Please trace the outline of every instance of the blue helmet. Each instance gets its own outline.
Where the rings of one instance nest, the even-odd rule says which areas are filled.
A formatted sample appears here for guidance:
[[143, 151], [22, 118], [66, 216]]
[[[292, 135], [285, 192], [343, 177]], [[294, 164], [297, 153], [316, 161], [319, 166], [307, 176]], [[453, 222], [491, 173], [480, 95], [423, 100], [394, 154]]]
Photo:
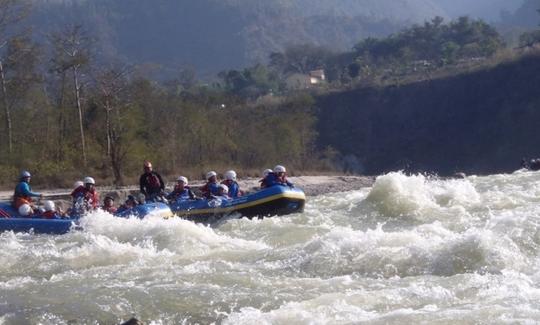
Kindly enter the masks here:
[[31, 177], [31, 174], [27, 171], [22, 171], [20, 177], [23, 178], [27, 178]]

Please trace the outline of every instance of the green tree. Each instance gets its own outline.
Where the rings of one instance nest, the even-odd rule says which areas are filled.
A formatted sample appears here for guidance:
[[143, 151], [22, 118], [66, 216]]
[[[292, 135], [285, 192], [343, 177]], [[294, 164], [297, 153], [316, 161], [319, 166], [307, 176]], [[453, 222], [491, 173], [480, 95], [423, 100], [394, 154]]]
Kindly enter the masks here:
[[282, 74], [286, 75], [294, 73], [309, 74], [310, 71], [318, 69], [324, 68], [328, 59], [332, 57], [332, 52], [325, 47], [308, 44], [301, 45], [298, 45], [287, 47], [283, 53], [277, 52], [270, 54], [270, 67], [274, 68]]
[[282, 82], [277, 74], [261, 64], [256, 65], [245, 69], [241, 71], [233, 70], [221, 72], [219, 76], [223, 81], [226, 90], [240, 96], [251, 98], [255, 98], [269, 93], [278, 92], [284, 87]]
[[436, 17], [432, 21], [405, 29], [398, 33], [382, 39], [368, 38], [358, 43], [354, 48], [358, 58], [366, 62], [370, 62], [381, 65], [406, 64], [416, 60], [426, 60], [435, 63], [452, 63], [460, 59], [468, 59], [476, 57], [487, 57], [492, 55], [498, 50], [505, 46], [500, 36], [494, 28], [481, 20], [472, 20], [467, 17], [462, 17], [445, 25], [442, 18]]

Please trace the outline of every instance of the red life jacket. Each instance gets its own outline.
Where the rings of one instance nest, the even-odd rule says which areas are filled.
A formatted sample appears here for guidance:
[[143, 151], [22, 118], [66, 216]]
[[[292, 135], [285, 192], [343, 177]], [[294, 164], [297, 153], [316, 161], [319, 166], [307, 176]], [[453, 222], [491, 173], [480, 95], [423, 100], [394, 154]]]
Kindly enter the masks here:
[[42, 218], [47, 219], [55, 219], [57, 215], [55, 211], [46, 211], [42, 214]]
[[99, 198], [98, 193], [94, 190], [92, 191], [88, 190], [85, 188], [84, 198], [85, 200], [91, 208], [96, 209], [99, 205]]
[[161, 183], [159, 179], [156, 174], [152, 173], [151, 174], [146, 176], [147, 183], [150, 188], [154, 189], [158, 189], [161, 187]]

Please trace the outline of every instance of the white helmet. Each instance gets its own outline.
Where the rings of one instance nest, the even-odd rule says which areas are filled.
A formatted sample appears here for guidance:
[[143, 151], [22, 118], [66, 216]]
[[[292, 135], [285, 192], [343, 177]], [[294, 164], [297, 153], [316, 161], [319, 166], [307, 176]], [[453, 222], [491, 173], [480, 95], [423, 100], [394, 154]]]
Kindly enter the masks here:
[[19, 207], [18, 211], [21, 216], [27, 216], [31, 215], [33, 211], [30, 205], [28, 204], [24, 204]]
[[84, 184], [90, 184], [95, 185], [95, 181], [94, 178], [90, 177], [85, 177], [84, 180]]
[[220, 184], [219, 186], [223, 191], [224, 194], [227, 194], [229, 190], [228, 186], [224, 184]]
[[271, 169], [267, 169], [262, 172], [263, 177], [269, 176], [267, 175], [273, 172], [273, 170]]
[[75, 187], [73, 188], [77, 188], [81, 186], [84, 186], [84, 183], [81, 181], [76, 181], [73, 186]]
[[27, 178], [31, 177], [31, 175], [28, 171], [24, 171], [22, 172], [21, 173], [20, 178]]
[[215, 171], [211, 171], [206, 174], [206, 179], [208, 179], [214, 176], [217, 176], [217, 173]]
[[53, 201], [47, 200], [49, 201], [45, 201], [44, 204], [45, 211], [55, 211], [55, 203]]
[[179, 176], [177, 180], [179, 183], [180, 181], [184, 183], [184, 185], [188, 185], [188, 180], [187, 178], [183, 176]]
[[226, 172], [225, 173], [224, 175], [227, 180], [234, 180], [232, 181], [236, 180], [237, 175], [235, 171], [234, 170], [230, 170]]
[[281, 165], [278, 165], [274, 167], [274, 172], [277, 173], [283, 172], [284, 173], [286, 172], [286, 168], [285, 167]]

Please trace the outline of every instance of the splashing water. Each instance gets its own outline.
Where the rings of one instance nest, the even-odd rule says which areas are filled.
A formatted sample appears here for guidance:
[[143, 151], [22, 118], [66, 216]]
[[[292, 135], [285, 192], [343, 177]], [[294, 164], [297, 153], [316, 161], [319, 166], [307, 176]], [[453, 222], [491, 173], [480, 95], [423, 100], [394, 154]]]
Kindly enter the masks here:
[[115, 218], [105, 212], [97, 212], [83, 219], [84, 231], [76, 231], [60, 236], [0, 233], [0, 324], [20, 324], [117, 323], [134, 316], [149, 323], [160, 324], [197, 323], [238, 324], [348, 324], [361, 322], [379, 324], [430, 323], [535, 323], [540, 317], [540, 173], [518, 172], [513, 174], [450, 180], [392, 173], [379, 177], [372, 188], [311, 198], [303, 214], [259, 220], [229, 220], [211, 228], [178, 219], [148, 218], [144, 220]]

